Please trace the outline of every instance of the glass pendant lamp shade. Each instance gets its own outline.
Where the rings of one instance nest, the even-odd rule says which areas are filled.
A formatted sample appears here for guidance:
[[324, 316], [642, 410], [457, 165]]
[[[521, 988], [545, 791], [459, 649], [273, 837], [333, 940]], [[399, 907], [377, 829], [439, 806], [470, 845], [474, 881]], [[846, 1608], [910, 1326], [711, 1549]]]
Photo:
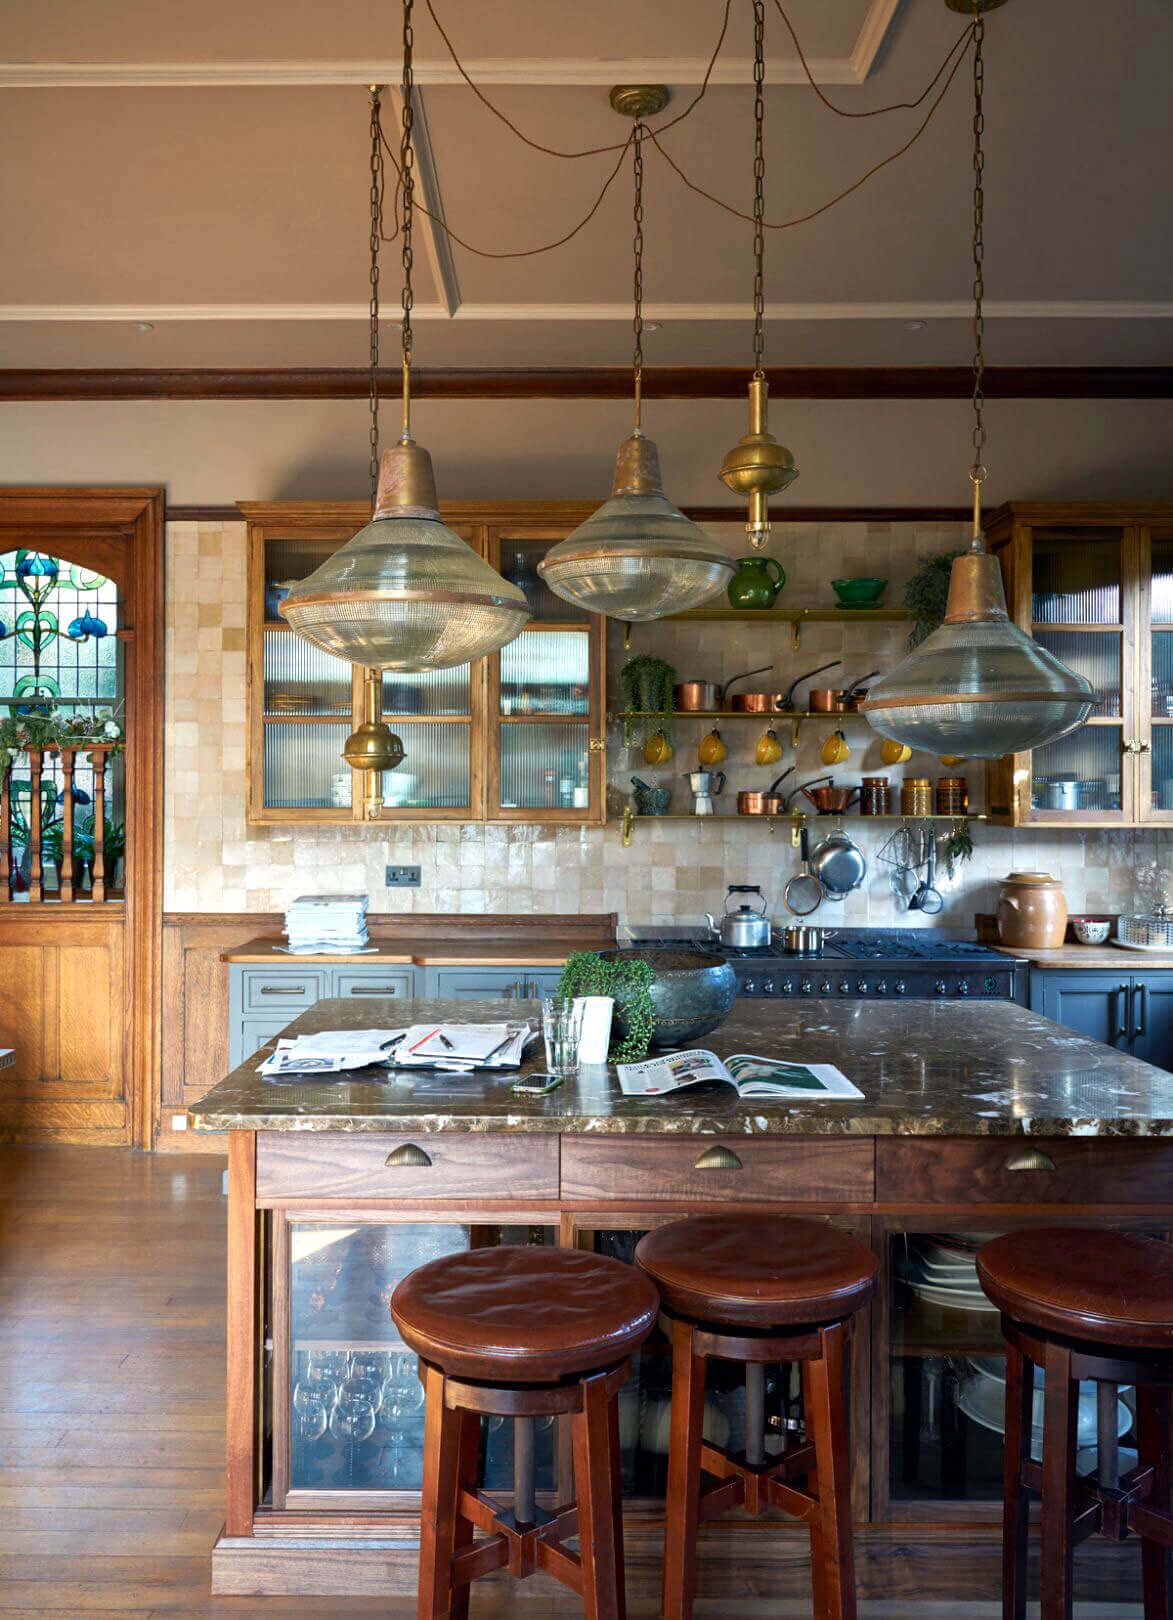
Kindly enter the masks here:
[[408, 439], [383, 452], [375, 508], [371, 521], [315, 571], [291, 589], [279, 609], [294, 631], [328, 652], [362, 665], [406, 673], [457, 666], [494, 651], [513, 639], [532, 615], [523, 592], [500, 576], [439, 518], [430, 453]]
[[953, 560], [946, 617], [942, 625], [889, 674], [873, 683], [860, 707], [880, 735], [931, 753], [993, 758], [1042, 746], [1079, 727], [1088, 717], [1099, 699], [1088, 681], [1062, 664], [1008, 618], [999, 562], [983, 550], [977, 548]]
[[539, 574], [556, 595], [582, 610], [634, 622], [654, 620], [698, 606], [727, 585], [734, 573], [734, 563], [724, 549], [681, 513], [664, 495], [656, 445], [637, 429], [619, 448], [612, 494], [595, 513], [548, 553], [538, 567]]

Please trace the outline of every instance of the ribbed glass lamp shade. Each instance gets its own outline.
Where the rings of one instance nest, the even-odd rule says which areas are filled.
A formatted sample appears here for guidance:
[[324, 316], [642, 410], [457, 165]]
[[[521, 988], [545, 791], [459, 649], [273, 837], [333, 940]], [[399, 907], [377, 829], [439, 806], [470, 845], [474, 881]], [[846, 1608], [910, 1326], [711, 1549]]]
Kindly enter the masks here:
[[358, 664], [400, 672], [415, 672], [457, 666], [494, 651], [513, 639], [532, 615], [523, 591], [506, 581], [440, 520], [429, 452], [405, 440], [383, 453], [373, 519], [308, 577], [294, 586], [279, 607], [282, 615], [298, 634], [329, 652]]
[[611, 497], [568, 537], [550, 550], [537, 569], [554, 594], [583, 610], [633, 622], [654, 620], [698, 606], [727, 585], [735, 568], [728, 554], [668, 501], [663, 491], [657, 447], [638, 430], [620, 447]]
[[1083, 723], [1097, 704], [1097, 695], [1087, 680], [1069, 669], [1008, 619], [998, 559], [979, 551], [954, 559], [945, 622], [888, 675], [872, 683], [860, 707], [880, 735], [931, 753], [993, 758], [1057, 740]]

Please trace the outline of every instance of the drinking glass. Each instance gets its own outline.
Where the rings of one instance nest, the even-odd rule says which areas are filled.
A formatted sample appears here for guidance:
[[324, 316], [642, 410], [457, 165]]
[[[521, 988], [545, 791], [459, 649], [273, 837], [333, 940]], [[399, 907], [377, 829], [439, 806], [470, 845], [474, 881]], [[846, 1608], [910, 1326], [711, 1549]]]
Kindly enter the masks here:
[[582, 1004], [568, 997], [553, 997], [542, 1000], [542, 1026], [545, 1045], [546, 1069], [559, 1079], [565, 1079], [577, 1073], [578, 1053], [582, 1024]]
[[358, 1447], [373, 1435], [376, 1422], [375, 1409], [365, 1380], [348, 1378], [339, 1391], [338, 1399], [329, 1417], [330, 1434], [349, 1445], [349, 1479], [351, 1486], [355, 1485], [357, 1472], [356, 1463]]
[[302, 1483], [315, 1479], [315, 1471], [312, 1456], [317, 1442], [325, 1435], [329, 1418], [330, 1405], [319, 1385], [299, 1382], [295, 1385], [292, 1398], [294, 1439], [296, 1444], [293, 1473], [295, 1482]]

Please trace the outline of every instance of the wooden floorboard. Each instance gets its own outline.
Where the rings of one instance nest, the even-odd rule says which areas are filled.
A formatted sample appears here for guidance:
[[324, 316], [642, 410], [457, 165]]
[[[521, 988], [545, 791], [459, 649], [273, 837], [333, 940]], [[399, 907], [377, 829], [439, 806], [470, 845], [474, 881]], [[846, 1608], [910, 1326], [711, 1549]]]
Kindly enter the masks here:
[[[413, 1620], [415, 1603], [376, 1599], [211, 1598], [210, 1550], [222, 1520], [223, 1470], [225, 1210], [219, 1161], [191, 1155], [148, 1156], [115, 1149], [0, 1147], [0, 1620], [43, 1620], [88, 1615], [105, 1620]], [[582, 1603], [539, 1578], [525, 1587], [484, 1587], [472, 1597], [471, 1620], [578, 1620]], [[932, 1606], [861, 1604], [861, 1620], [997, 1620], [996, 1608], [963, 1604]], [[698, 1620], [807, 1620], [809, 1606], [719, 1601], [696, 1604]], [[1082, 1606], [1078, 1620], [1133, 1620], [1134, 1606]], [[654, 1620], [656, 1603], [632, 1603], [629, 1620]]]

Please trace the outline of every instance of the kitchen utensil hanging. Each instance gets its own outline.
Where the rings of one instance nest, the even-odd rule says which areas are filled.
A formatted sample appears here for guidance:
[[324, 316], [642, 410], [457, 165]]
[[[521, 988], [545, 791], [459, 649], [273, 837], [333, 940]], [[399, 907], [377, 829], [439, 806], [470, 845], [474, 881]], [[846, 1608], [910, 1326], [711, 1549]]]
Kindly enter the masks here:
[[840, 828], [826, 836], [816, 848], [811, 858], [811, 870], [822, 886], [829, 900], [840, 901], [848, 894], [862, 886], [867, 876], [867, 861], [860, 848], [849, 835]]
[[802, 917], [812, 914], [820, 905], [824, 896], [823, 886], [811, 871], [810, 860], [809, 837], [807, 828], [804, 822], [800, 829], [801, 866], [799, 872], [788, 880], [783, 892], [783, 902], [792, 914]]

